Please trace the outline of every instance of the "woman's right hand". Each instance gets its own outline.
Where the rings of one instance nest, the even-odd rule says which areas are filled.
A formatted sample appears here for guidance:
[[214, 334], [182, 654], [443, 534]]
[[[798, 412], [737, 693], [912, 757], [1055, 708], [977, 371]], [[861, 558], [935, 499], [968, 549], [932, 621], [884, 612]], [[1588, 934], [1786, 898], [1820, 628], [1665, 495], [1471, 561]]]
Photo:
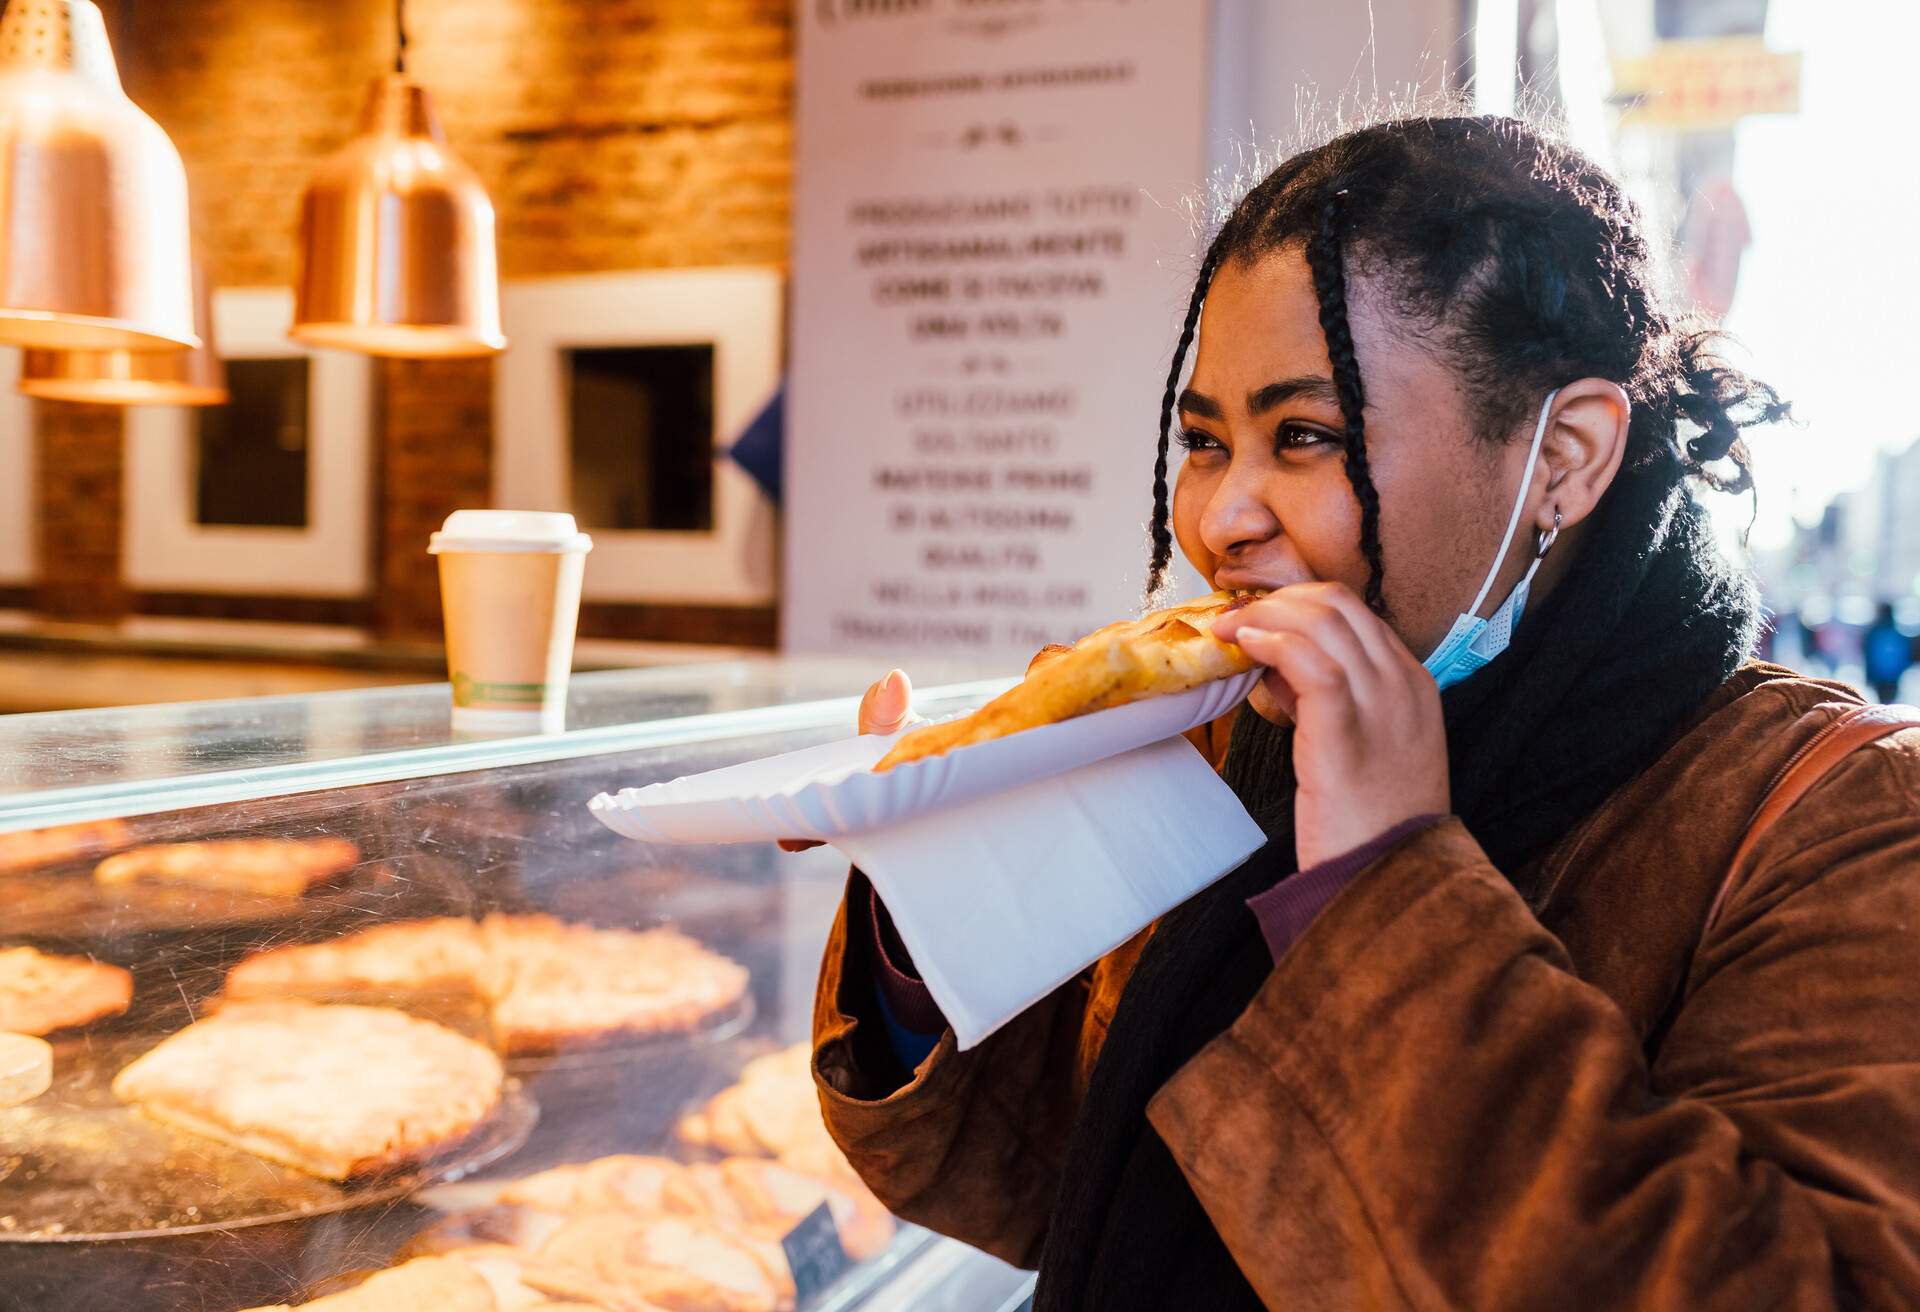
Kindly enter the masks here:
[[[862, 698], [857, 715], [857, 732], [861, 734], [891, 734], [899, 730], [911, 716], [911, 684], [905, 672], [896, 668], [870, 687]], [[789, 852], [804, 851], [821, 845], [817, 840], [779, 840], [779, 848]]]

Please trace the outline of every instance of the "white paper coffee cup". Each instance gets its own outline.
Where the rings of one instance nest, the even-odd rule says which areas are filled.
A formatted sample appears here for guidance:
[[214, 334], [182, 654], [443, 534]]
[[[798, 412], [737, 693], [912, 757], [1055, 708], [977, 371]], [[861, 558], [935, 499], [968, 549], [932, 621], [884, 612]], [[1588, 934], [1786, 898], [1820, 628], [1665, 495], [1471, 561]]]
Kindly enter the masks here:
[[438, 557], [454, 727], [467, 733], [555, 732], [563, 728], [567, 684], [572, 662], [585, 559], [593, 544], [568, 513], [461, 509], [451, 514], [430, 540], [428, 551]]

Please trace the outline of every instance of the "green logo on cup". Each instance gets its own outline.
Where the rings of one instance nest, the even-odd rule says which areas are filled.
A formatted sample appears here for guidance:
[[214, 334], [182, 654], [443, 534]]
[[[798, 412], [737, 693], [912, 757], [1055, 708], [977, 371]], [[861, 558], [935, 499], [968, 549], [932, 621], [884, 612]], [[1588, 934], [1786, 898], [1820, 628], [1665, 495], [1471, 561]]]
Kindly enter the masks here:
[[541, 707], [546, 699], [548, 685], [544, 682], [534, 683], [491, 682], [477, 680], [463, 672], [454, 672], [451, 677], [454, 704], [463, 707], [481, 705]]

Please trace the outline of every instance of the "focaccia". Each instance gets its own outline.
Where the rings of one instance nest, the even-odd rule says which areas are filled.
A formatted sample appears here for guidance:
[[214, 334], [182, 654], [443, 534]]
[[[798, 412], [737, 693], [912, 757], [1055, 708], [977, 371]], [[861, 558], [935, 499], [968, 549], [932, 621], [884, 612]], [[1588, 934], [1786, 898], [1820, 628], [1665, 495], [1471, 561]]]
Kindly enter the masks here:
[[487, 1047], [438, 1025], [386, 1008], [289, 1002], [235, 1003], [169, 1037], [122, 1070], [112, 1083], [114, 1095], [156, 1119], [323, 1178], [341, 1180], [371, 1176], [414, 1164], [462, 1141], [493, 1114], [501, 1099], [504, 1074], [499, 1057]]
[[8, 1031], [38, 1036], [125, 1012], [132, 998], [132, 977], [125, 969], [87, 958], [52, 955], [25, 946], [0, 950], [0, 1032]]
[[874, 768], [879, 773], [901, 764], [944, 754], [951, 750], [1155, 696], [1180, 692], [1252, 669], [1254, 662], [1237, 646], [1212, 637], [1211, 622], [1253, 597], [1224, 590], [1131, 620], [1116, 622], [1084, 637], [1067, 650], [1034, 666], [1019, 684], [967, 716], [914, 730], [902, 737]]

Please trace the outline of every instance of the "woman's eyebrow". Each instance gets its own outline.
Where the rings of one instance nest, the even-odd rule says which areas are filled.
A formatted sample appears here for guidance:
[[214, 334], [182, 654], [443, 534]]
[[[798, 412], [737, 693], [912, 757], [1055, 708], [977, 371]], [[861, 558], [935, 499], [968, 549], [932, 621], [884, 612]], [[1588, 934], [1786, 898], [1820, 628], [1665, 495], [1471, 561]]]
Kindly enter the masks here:
[[[1306, 375], [1282, 379], [1268, 384], [1248, 394], [1247, 406], [1250, 413], [1259, 416], [1292, 399], [1301, 398], [1330, 405], [1338, 405], [1338, 393], [1331, 379], [1322, 376]], [[1180, 393], [1178, 409], [1204, 418], [1218, 421], [1224, 418], [1222, 406], [1212, 398], [1189, 387]]]
[[1334, 405], [1339, 403], [1338, 393], [1331, 379], [1321, 376], [1307, 375], [1283, 379], [1266, 385], [1248, 394], [1247, 404], [1249, 412], [1257, 416], [1275, 408], [1287, 401], [1298, 398]]
[[1224, 418], [1220, 404], [1211, 398], [1188, 387], [1181, 392], [1177, 406], [1181, 412], [1190, 412], [1204, 418], [1218, 421]]

